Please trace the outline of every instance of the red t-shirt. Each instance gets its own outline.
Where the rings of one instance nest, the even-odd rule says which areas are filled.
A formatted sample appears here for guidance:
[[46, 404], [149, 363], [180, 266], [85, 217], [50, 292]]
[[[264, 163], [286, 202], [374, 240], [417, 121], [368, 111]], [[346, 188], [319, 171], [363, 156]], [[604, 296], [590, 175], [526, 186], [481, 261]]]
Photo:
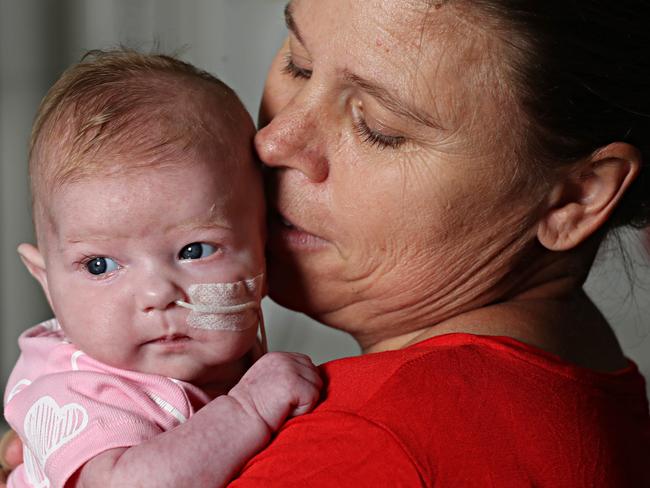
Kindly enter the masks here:
[[448, 487], [506, 487], [635, 488], [650, 487], [650, 418], [643, 379], [634, 363], [614, 374], [598, 373], [562, 362], [559, 358], [509, 338], [451, 334], [427, 340], [405, 349], [328, 362], [321, 368], [327, 384], [324, 400], [314, 412], [288, 421], [268, 448], [251, 460], [231, 487], [406, 487], [425, 486]]

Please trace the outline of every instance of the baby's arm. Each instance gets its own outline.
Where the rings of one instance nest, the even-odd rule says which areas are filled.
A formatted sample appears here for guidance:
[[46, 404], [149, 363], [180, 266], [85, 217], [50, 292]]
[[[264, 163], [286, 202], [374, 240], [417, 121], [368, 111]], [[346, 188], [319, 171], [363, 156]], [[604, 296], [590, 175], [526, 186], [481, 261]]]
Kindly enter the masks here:
[[291, 353], [271, 353], [264, 356], [248, 370], [241, 380], [228, 394], [216, 398], [179, 427], [159, 435], [139, 445], [124, 449], [110, 449], [87, 462], [67, 484], [67, 486], [87, 487], [133, 486], [204, 486], [211, 487], [222, 486], [232, 479], [248, 460], [266, 445], [288, 416], [301, 415], [311, 410], [317, 403], [322, 382], [317, 371], [307, 356]]

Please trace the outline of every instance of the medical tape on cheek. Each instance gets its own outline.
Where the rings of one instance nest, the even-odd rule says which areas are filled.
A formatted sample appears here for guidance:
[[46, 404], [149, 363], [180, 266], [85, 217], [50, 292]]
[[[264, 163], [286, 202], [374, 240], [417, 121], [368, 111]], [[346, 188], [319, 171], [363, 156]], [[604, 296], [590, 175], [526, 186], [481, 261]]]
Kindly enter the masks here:
[[178, 299], [175, 304], [190, 310], [187, 320], [189, 327], [205, 330], [219, 330], [242, 331], [254, 326], [258, 325], [260, 304], [265, 275], [261, 274], [253, 278], [231, 283], [217, 283], [195, 284], [191, 285], [188, 290], [189, 303]]

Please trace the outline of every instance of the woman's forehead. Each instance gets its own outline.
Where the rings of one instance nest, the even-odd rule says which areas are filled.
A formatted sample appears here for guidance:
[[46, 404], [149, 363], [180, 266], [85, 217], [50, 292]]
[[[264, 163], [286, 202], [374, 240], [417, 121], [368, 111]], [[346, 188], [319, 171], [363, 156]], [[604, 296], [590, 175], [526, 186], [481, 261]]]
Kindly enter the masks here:
[[393, 36], [404, 42], [408, 38], [412, 40], [421, 40], [422, 36], [430, 35], [435, 29], [436, 24], [441, 24], [450, 20], [448, 13], [451, 9], [448, 1], [442, 0], [381, 0], [369, 1], [347, 0], [292, 0], [286, 5], [285, 12], [288, 27], [295, 32], [295, 27], [300, 27], [310, 19], [322, 26], [344, 30], [348, 28], [353, 28], [355, 32], [361, 36], [369, 34]]
[[440, 124], [454, 131], [476, 115], [467, 111], [476, 111], [482, 103], [492, 108], [501, 104], [498, 87], [501, 77], [498, 73], [499, 43], [488, 31], [474, 24], [454, 2], [415, 0], [385, 0], [369, 1], [347, 0], [295, 0], [287, 6], [287, 26], [302, 43], [313, 63], [315, 71], [329, 70], [338, 76], [345, 75], [346, 79], [358, 77], [379, 85], [407, 103], [419, 105], [440, 119]]
[[463, 62], [466, 69], [469, 53], [481, 51], [478, 45], [485, 43], [485, 31], [468, 21], [465, 15], [461, 15], [461, 9], [455, 8], [448, 1], [406, 0], [385, 0], [369, 1], [347, 0], [294, 0], [287, 5], [286, 12], [287, 26], [311, 56], [318, 57], [321, 52], [327, 52], [330, 64], [337, 62], [341, 64], [353, 62], [360, 66], [367, 64], [383, 68], [393, 65], [401, 71], [420, 71], [428, 69], [439, 71], [441, 62]]

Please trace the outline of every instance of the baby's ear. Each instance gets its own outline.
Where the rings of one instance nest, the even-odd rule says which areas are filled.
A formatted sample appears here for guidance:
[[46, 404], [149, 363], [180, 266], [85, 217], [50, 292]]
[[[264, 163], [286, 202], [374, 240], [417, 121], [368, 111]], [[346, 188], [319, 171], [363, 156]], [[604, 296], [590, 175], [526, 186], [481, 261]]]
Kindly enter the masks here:
[[613, 143], [598, 150], [555, 185], [551, 192], [546, 212], [539, 223], [537, 235], [539, 242], [548, 249], [556, 251], [565, 251], [576, 247], [585, 241], [606, 223], [625, 192], [639, 173], [641, 166], [641, 154], [635, 147], [625, 143]]
[[44, 292], [49, 303], [51, 304], [50, 296], [47, 278], [46, 267], [43, 256], [37, 247], [31, 244], [23, 243], [18, 246], [17, 251], [22, 261], [30, 273], [40, 284]]

